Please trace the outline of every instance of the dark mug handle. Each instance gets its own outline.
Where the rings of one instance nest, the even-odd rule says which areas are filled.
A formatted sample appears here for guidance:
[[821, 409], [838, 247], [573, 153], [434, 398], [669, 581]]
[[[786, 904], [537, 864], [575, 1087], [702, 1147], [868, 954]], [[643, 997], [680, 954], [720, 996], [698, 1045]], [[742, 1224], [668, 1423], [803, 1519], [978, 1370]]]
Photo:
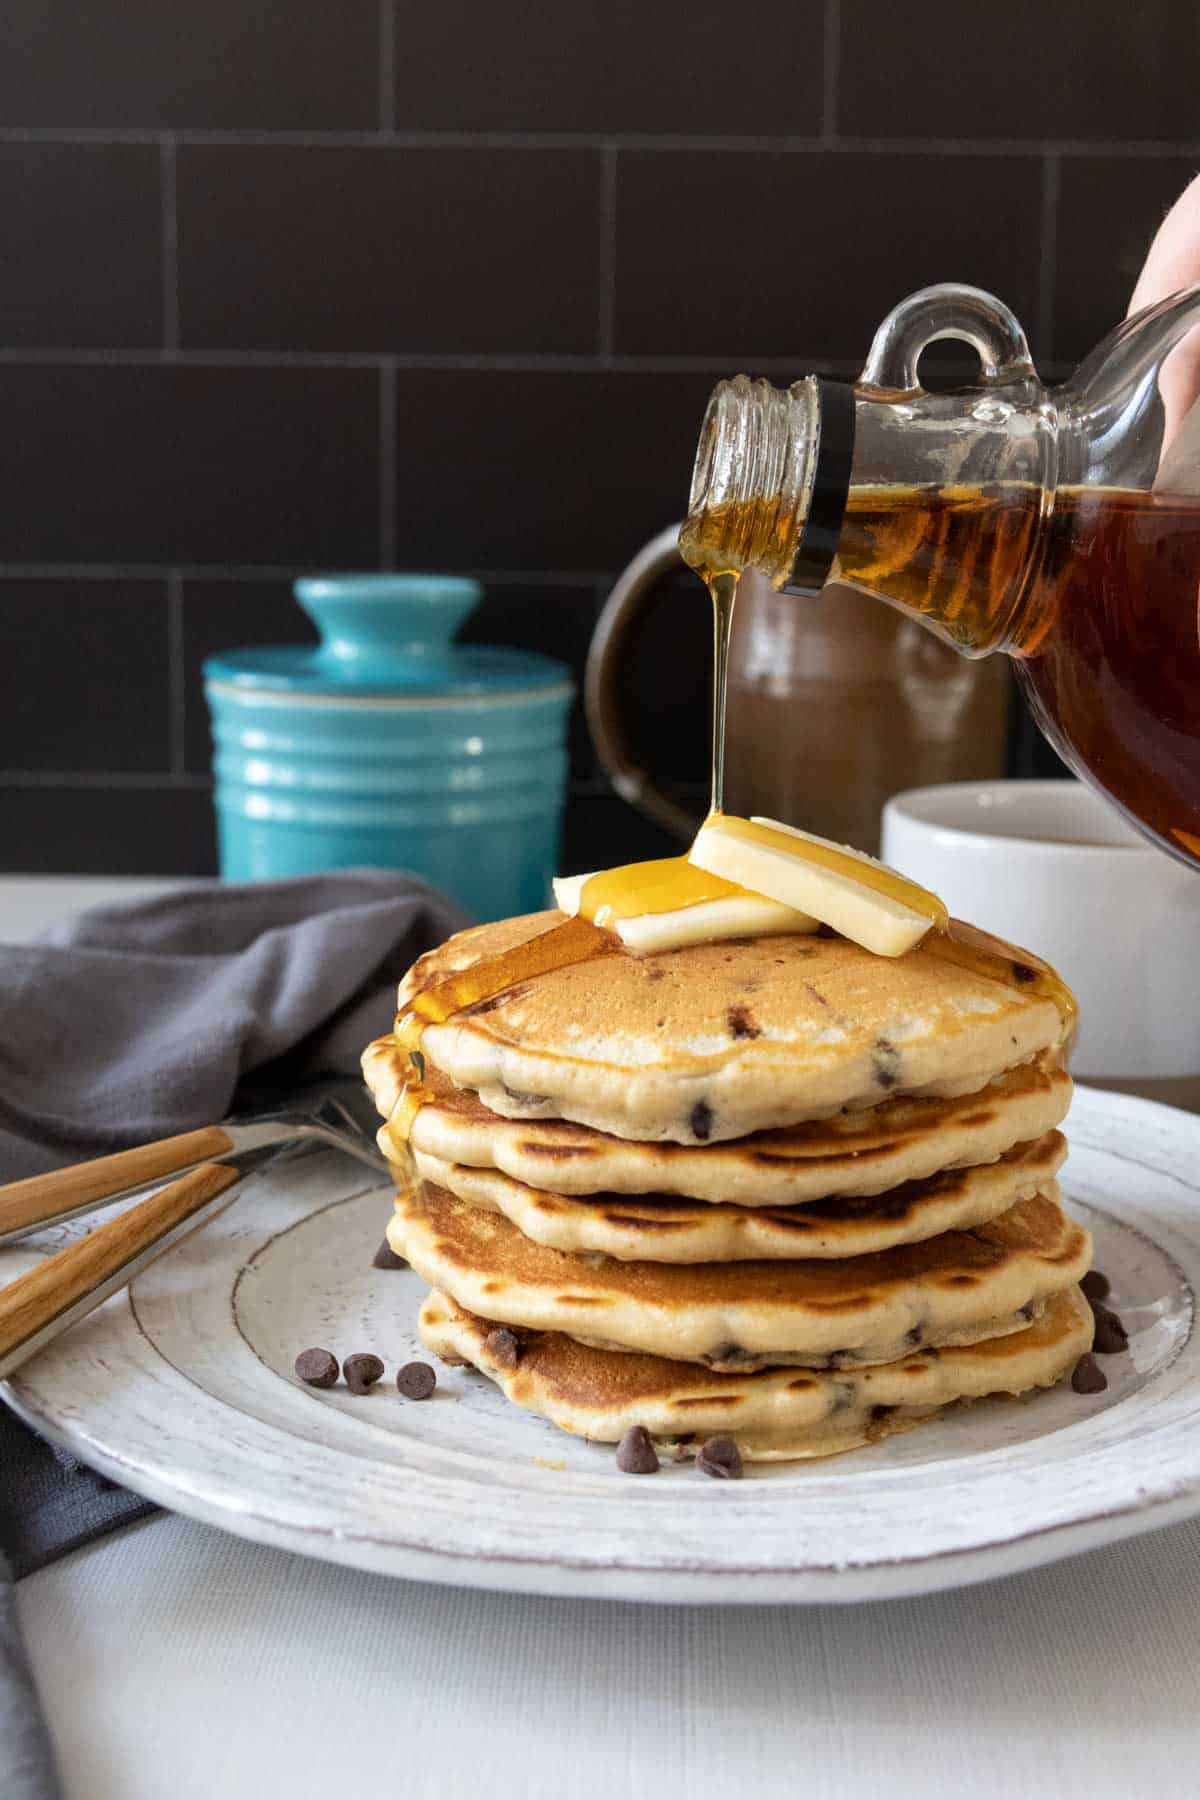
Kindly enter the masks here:
[[584, 695], [588, 726], [601, 762], [619, 796], [683, 841], [694, 837], [703, 820], [677, 804], [635, 760], [620, 677], [633, 636], [644, 614], [661, 599], [663, 577], [681, 567], [678, 545], [678, 524], [664, 529], [635, 556], [617, 580], [596, 624], [587, 659]]

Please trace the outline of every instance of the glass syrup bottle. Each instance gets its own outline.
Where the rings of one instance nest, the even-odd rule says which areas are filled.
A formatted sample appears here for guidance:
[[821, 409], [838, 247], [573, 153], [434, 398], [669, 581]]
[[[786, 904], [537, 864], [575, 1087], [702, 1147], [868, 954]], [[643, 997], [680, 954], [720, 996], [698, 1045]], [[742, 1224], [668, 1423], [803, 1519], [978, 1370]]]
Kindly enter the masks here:
[[[1200, 405], [1189, 405], [1184, 340], [1200, 326], [1200, 288], [1190, 289], [1127, 320], [1088, 357], [1067, 385], [1051, 390], [1038, 380], [1020, 325], [1002, 303], [974, 288], [945, 284], [913, 295], [883, 321], [855, 386], [808, 376], [784, 390], [741, 376], [716, 387], [703, 422], [680, 549], [729, 610], [729, 592], [744, 569], [757, 567], [783, 592], [813, 591], [828, 581], [849, 585], [913, 616], [969, 657], [1006, 652], [1042, 730], [1061, 755], [1145, 833], [1181, 859], [1200, 867]], [[928, 343], [949, 336], [967, 341], [981, 359], [977, 383], [950, 393], [929, 393], [919, 382], [918, 361]]]

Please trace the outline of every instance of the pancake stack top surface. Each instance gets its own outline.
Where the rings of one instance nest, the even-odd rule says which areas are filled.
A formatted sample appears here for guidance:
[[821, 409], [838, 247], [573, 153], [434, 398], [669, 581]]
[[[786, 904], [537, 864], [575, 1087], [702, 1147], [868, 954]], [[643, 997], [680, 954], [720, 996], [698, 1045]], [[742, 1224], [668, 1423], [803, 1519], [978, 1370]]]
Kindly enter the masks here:
[[[839, 937], [786, 935], [694, 945], [640, 958], [620, 953], [537, 976], [423, 1030], [424, 1101], [405, 1131], [385, 1123], [379, 1143], [397, 1166], [397, 1199], [388, 1241], [434, 1289], [420, 1315], [423, 1341], [444, 1360], [474, 1364], [513, 1399], [574, 1433], [609, 1442], [636, 1424], [684, 1457], [715, 1432], [734, 1436], [746, 1459], [830, 1454], [911, 1425], [953, 1401], [1046, 1386], [1065, 1375], [1092, 1343], [1092, 1315], [1076, 1286], [1091, 1261], [1088, 1235], [1062, 1211], [1056, 1177], [1067, 1151], [1059, 1131], [1072, 1090], [1057, 1053], [1064, 1023], [1054, 1003], [1021, 983], [977, 974], [921, 948], [885, 960]], [[468, 930], [421, 959], [405, 979], [399, 1002], [558, 923], [552, 912]], [[397, 1115], [409, 1058], [387, 1037], [366, 1050], [363, 1069], [385, 1120]], [[403, 1172], [409, 1146], [420, 1182]]]

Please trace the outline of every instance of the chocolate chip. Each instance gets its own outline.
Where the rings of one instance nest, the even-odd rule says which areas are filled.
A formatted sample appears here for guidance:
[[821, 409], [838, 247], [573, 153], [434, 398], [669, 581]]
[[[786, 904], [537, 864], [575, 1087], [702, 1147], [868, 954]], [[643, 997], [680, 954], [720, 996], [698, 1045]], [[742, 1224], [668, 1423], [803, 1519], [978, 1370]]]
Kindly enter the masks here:
[[761, 1029], [755, 1021], [748, 1007], [743, 1004], [737, 1004], [729, 1007], [727, 1011], [727, 1020], [731, 1034], [736, 1039], [754, 1039], [761, 1036]]
[[699, 1141], [706, 1141], [710, 1137], [714, 1116], [711, 1108], [706, 1101], [701, 1100], [696, 1103], [691, 1112], [689, 1122], [693, 1136]]
[[312, 1347], [297, 1355], [294, 1366], [296, 1375], [307, 1385], [324, 1389], [330, 1388], [337, 1382], [339, 1375], [339, 1365], [337, 1359], [328, 1350], [318, 1347]]
[[436, 1387], [436, 1376], [432, 1367], [424, 1362], [414, 1361], [401, 1367], [396, 1376], [396, 1386], [403, 1396], [416, 1402], [430, 1399]]
[[406, 1260], [395, 1253], [385, 1237], [374, 1256], [372, 1266], [378, 1269], [403, 1269], [408, 1267]]
[[1086, 1353], [1079, 1359], [1073, 1371], [1071, 1384], [1075, 1392], [1081, 1394], [1092, 1394], [1101, 1392], [1107, 1389], [1108, 1383], [1107, 1378], [1092, 1354]]
[[1093, 1348], [1098, 1354], [1117, 1354], [1126, 1350], [1128, 1343], [1128, 1334], [1119, 1316], [1108, 1308], [1093, 1302], [1092, 1307], [1095, 1320], [1095, 1332]]
[[354, 1394], [366, 1394], [384, 1373], [384, 1365], [381, 1359], [372, 1353], [358, 1353], [347, 1358], [343, 1366], [343, 1375], [348, 1387]]
[[522, 1357], [524, 1346], [514, 1332], [504, 1327], [497, 1327], [488, 1333], [484, 1341], [484, 1348], [495, 1363], [504, 1370], [511, 1370], [516, 1368]]
[[876, 1082], [879, 1087], [886, 1091], [896, 1086], [899, 1080], [900, 1052], [892, 1042], [885, 1037], [881, 1036], [875, 1040], [874, 1073]]
[[714, 1437], [704, 1443], [696, 1459], [697, 1468], [710, 1477], [721, 1479], [740, 1479], [743, 1475], [742, 1459], [736, 1443], [730, 1437]]
[[1037, 979], [1037, 971], [1028, 965], [1014, 960], [1011, 964], [1011, 972], [1012, 978], [1018, 985], [1027, 985]]
[[660, 1462], [649, 1434], [645, 1426], [633, 1425], [625, 1432], [619, 1444], [616, 1457], [617, 1467], [623, 1472], [637, 1475], [657, 1472], [660, 1467]]
[[1091, 1301], [1105, 1301], [1111, 1293], [1111, 1283], [1103, 1273], [1096, 1269], [1092, 1269], [1081, 1279], [1080, 1286], [1085, 1296]]

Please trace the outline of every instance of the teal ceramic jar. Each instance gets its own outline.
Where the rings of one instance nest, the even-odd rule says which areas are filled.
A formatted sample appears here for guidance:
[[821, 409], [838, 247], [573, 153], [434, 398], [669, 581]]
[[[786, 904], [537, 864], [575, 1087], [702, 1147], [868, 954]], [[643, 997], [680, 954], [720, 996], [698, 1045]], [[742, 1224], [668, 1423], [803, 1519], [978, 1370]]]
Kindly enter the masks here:
[[233, 650], [208, 659], [203, 669], [212, 722], [221, 874], [230, 881], [249, 881], [355, 866], [408, 869], [455, 896], [481, 921], [545, 906], [556, 863], [567, 767], [566, 722], [573, 689], [565, 666], [531, 652], [455, 645], [451, 639], [481, 595], [474, 581], [440, 576], [363, 575], [300, 580], [293, 591], [321, 633], [319, 646]]

